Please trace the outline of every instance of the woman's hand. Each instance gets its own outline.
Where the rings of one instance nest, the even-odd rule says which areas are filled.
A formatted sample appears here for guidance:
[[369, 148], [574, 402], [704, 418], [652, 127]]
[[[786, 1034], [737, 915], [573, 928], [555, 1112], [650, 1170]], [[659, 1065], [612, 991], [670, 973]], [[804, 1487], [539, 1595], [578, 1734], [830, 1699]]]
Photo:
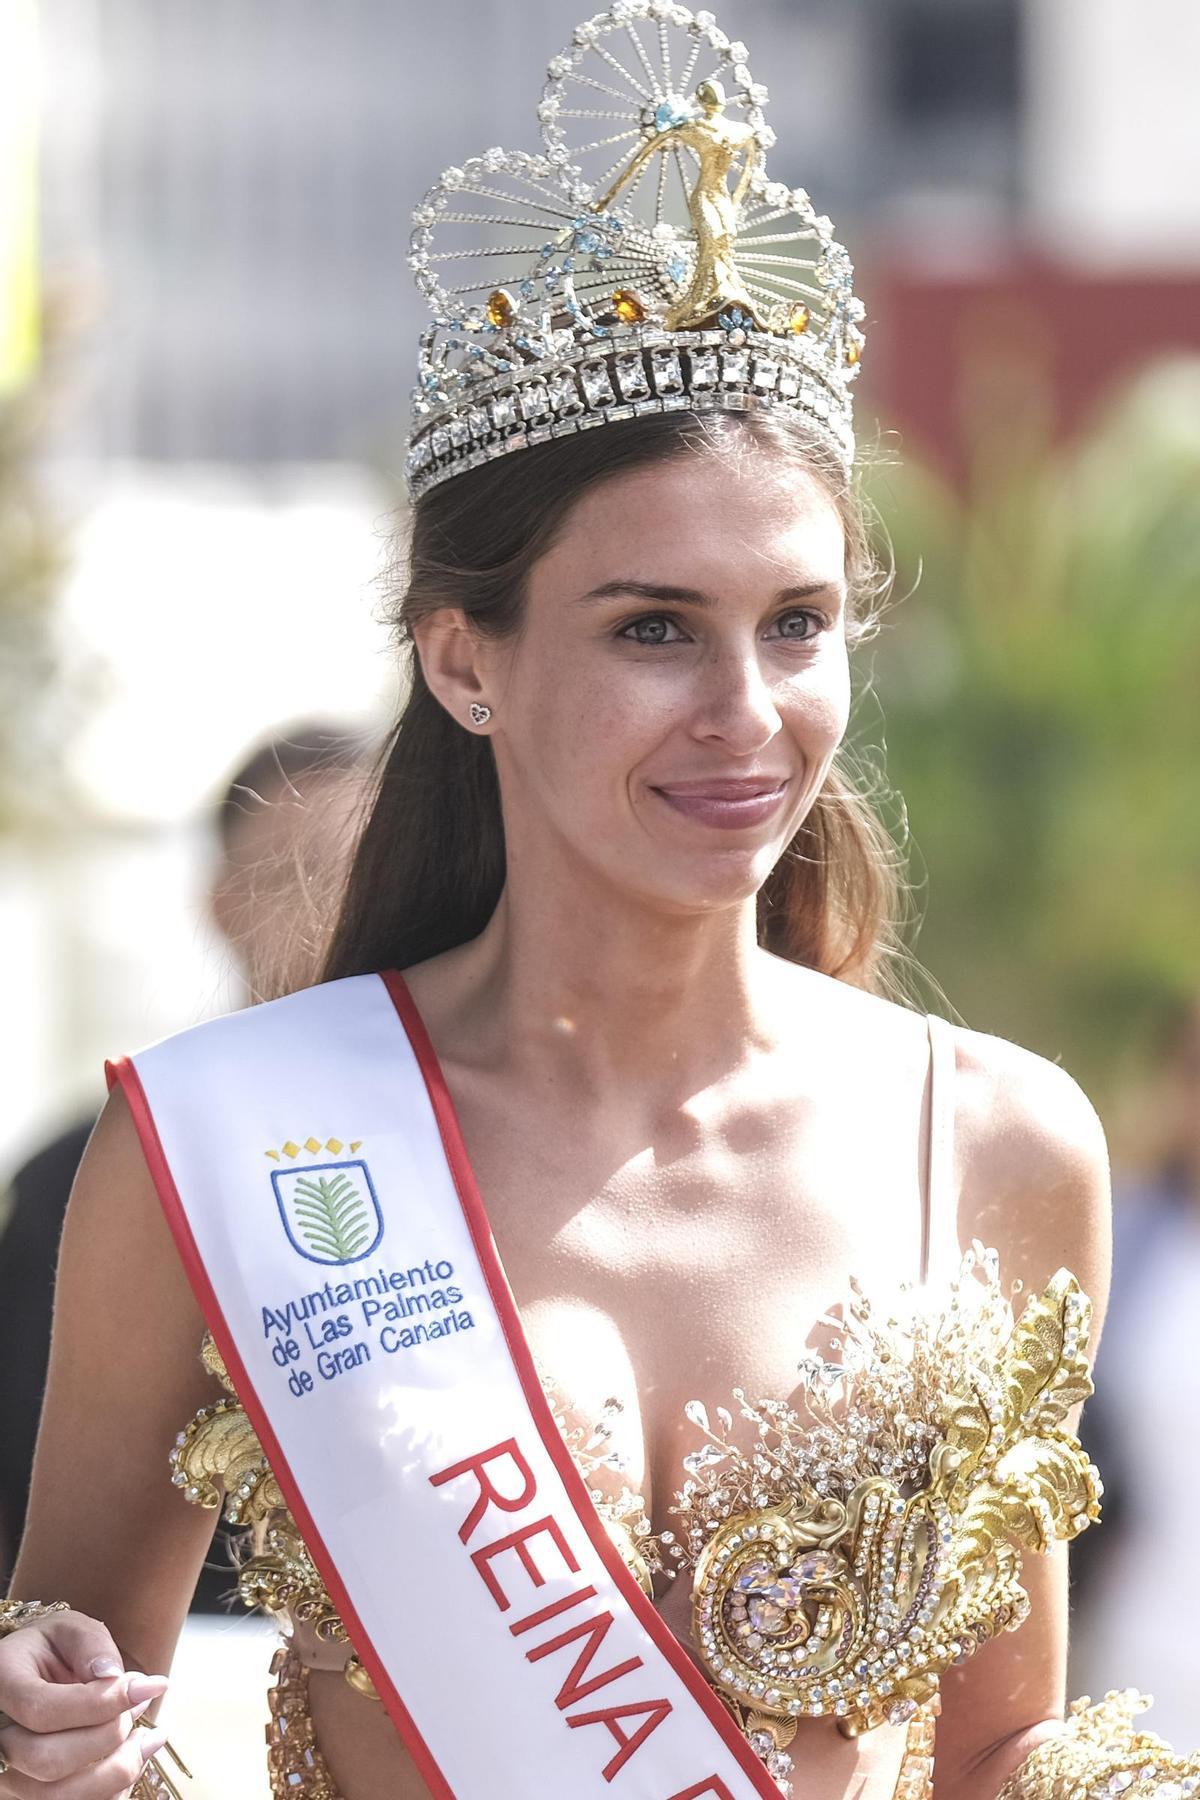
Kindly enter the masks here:
[[119, 1651], [103, 1623], [70, 1610], [47, 1614], [0, 1639], [0, 1761], [6, 1765], [0, 1779], [0, 1796], [14, 1800], [110, 1800], [129, 1791], [149, 1757], [164, 1746], [165, 1733], [134, 1729], [137, 1718], [168, 1689], [167, 1677], [125, 1672]]

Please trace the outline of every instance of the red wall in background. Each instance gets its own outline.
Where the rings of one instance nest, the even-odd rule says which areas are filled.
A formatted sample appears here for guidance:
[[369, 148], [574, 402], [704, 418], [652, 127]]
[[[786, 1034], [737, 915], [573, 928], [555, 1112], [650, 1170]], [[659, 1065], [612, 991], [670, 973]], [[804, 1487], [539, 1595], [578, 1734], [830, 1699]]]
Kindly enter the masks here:
[[1044, 428], [1056, 442], [1078, 430], [1107, 395], [1148, 360], [1165, 353], [1200, 353], [1200, 273], [1137, 277], [1091, 275], [1017, 251], [990, 271], [938, 278], [894, 260], [862, 260], [855, 285], [866, 306], [867, 346], [854, 406], [860, 435], [866, 440], [876, 424], [900, 432], [900, 450], [935, 462], [959, 481], [964, 478], [980, 423], [1001, 423], [1009, 433]]

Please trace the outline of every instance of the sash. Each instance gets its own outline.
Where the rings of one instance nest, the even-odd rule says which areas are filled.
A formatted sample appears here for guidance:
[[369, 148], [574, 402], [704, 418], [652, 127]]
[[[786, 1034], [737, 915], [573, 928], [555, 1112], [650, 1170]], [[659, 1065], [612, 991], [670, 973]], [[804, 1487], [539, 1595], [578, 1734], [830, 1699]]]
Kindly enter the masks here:
[[162, 1205], [199, 1304], [310, 1553], [391, 1718], [432, 1794], [455, 1800], [591, 1800], [778, 1800], [779, 1791], [711, 1687], [657, 1614], [611, 1541], [555, 1425], [486, 1218], [436, 1056], [399, 975], [337, 980], [185, 1031], [108, 1068], [126, 1095]]

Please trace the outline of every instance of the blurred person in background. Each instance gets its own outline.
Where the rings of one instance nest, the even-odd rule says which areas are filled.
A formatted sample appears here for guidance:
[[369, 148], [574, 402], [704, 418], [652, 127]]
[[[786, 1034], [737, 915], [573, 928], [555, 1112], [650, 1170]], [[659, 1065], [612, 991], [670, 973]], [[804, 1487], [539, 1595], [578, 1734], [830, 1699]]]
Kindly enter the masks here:
[[316, 722], [299, 726], [259, 747], [230, 780], [215, 817], [219, 849], [210, 889], [210, 915], [234, 954], [249, 1000], [267, 997], [315, 978], [332, 928], [364, 811], [371, 746], [358, 734]]
[[[229, 779], [210, 821], [215, 841], [207, 906], [236, 969], [245, 1003], [307, 977], [319, 960], [350, 859], [364, 787], [367, 746], [357, 734], [312, 720], [260, 744]], [[37, 1151], [13, 1174], [0, 1220], [0, 1388], [0, 1588], [6, 1581], [20, 1542], [49, 1351], [55, 1263], [70, 1188], [95, 1120], [89, 1116]], [[227, 1606], [233, 1578], [223, 1535], [201, 1573], [194, 1604], [205, 1611]]]
[[[1159, 1140], [1141, 1172], [1115, 1176], [1113, 1282], [1104, 1342], [1097, 1366], [1097, 1392], [1085, 1411], [1085, 1442], [1105, 1472], [1106, 1531], [1080, 1540], [1075, 1585], [1076, 1621], [1072, 1676], [1094, 1693], [1114, 1684], [1121, 1667], [1133, 1667], [1155, 1698], [1156, 1727], [1167, 1735], [1192, 1730], [1200, 1705], [1200, 1664], [1195, 1623], [1200, 1614], [1200, 1562], [1196, 1532], [1196, 1496], [1200, 1491], [1200, 1357], [1196, 1348], [1196, 1322], [1200, 1315], [1200, 995], [1178, 1003], [1166, 1019], [1145, 1111]], [[1147, 1473], [1166, 1470], [1167, 1479], [1149, 1479]]]

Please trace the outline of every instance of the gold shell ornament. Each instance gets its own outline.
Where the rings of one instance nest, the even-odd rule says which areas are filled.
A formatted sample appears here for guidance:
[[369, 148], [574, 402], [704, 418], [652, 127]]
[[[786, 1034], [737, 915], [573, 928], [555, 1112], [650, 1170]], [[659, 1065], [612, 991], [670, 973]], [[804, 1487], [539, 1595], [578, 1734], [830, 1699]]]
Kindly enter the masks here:
[[[201, 1351], [202, 1364], [226, 1388], [226, 1395], [200, 1410], [177, 1437], [170, 1454], [171, 1479], [190, 1503], [212, 1510], [224, 1503], [223, 1517], [228, 1524], [251, 1528], [254, 1551], [240, 1562], [236, 1571], [238, 1596], [247, 1607], [291, 1615], [326, 1642], [348, 1643], [347, 1633], [291, 1516], [253, 1427], [239, 1402], [213, 1337], [206, 1332]], [[369, 1677], [353, 1656], [346, 1666], [346, 1678], [359, 1692], [374, 1693]]]
[[229, 1395], [198, 1411], [185, 1430], [179, 1433], [170, 1455], [171, 1479], [190, 1503], [214, 1510], [225, 1500], [225, 1520], [232, 1524], [254, 1524], [283, 1504], [282, 1495], [268, 1466], [252, 1426], [235, 1398]]
[[1085, 1355], [1091, 1307], [1073, 1277], [1063, 1270], [1024, 1309], [1015, 1327], [998, 1292], [995, 1256], [979, 1247], [970, 1253], [946, 1313], [873, 1328], [869, 1304], [860, 1296], [845, 1327], [843, 1366], [807, 1361], [808, 1410], [819, 1418], [815, 1427], [779, 1402], [750, 1403], [735, 1389], [742, 1416], [757, 1427], [757, 1446], [747, 1454], [731, 1442], [732, 1415], [721, 1409], [714, 1429], [698, 1401], [686, 1409], [710, 1441], [685, 1461], [695, 1477], [675, 1499], [688, 1528], [679, 1559], [693, 1569], [693, 1631], [704, 1668], [750, 1729], [768, 1732], [777, 1750], [787, 1743], [800, 1716], [835, 1716], [846, 1735], [910, 1719], [938, 1690], [940, 1672], [1024, 1620], [1029, 1604], [1019, 1581], [1021, 1548], [1042, 1551], [1099, 1517], [1100, 1477], [1061, 1420], [1092, 1389]]

